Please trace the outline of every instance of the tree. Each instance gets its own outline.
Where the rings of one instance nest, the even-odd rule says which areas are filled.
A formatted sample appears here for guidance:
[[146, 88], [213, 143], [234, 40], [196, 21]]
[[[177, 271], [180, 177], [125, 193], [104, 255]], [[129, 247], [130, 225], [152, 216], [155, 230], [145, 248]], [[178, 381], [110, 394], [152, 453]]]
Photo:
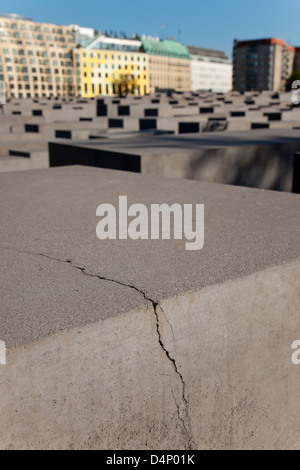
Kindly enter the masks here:
[[286, 83], [286, 91], [290, 91], [292, 90], [292, 86], [293, 82], [299, 80], [300, 82], [300, 70], [295, 70], [287, 80]]
[[134, 95], [136, 90], [138, 89], [138, 86], [136, 78], [134, 75], [125, 74], [121, 74], [121, 77], [118, 78], [114, 80], [112, 84], [116, 94], [117, 92], [120, 96], [125, 95]]

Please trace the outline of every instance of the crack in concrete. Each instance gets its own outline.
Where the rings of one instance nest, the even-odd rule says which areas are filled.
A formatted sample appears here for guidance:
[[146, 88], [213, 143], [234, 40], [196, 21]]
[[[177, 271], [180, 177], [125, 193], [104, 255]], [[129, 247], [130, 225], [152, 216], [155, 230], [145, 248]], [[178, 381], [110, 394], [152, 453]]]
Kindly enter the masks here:
[[124, 283], [120, 281], [95, 274], [87, 273], [86, 268], [74, 264], [71, 260], [64, 260], [41, 253], [32, 252], [24, 250], [20, 250], [8, 247], [0, 247], [2, 249], [20, 253], [30, 254], [30, 255], [43, 257], [50, 260], [62, 263], [67, 264], [80, 271], [84, 275], [108, 282], [112, 282], [121, 286], [129, 288], [134, 290], [142, 295], [146, 301], [150, 302], [152, 306], [156, 321], [156, 329], [158, 337], [158, 341], [161, 348], [164, 352], [167, 358], [171, 363], [176, 374], [180, 380], [182, 388], [182, 399], [184, 406], [184, 418], [182, 416], [180, 407], [176, 401], [173, 390], [171, 389], [174, 400], [177, 410], [178, 416], [188, 440], [188, 450], [192, 450], [191, 443], [195, 444], [187, 428], [186, 420], [190, 421], [189, 413], [188, 412], [189, 404], [186, 395], [186, 385], [182, 375], [179, 370], [175, 359], [171, 357], [170, 353], [166, 347], [165, 347], [160, 329], [160, 322], [157, 308], [159, 307], [171, 329], [174, 341], [175, 340], [174, 335], [173, 328], [159, 303], [147, 296], [147, 294], [142, 290], [133, 285]]
[[170, 328], [172, 335], [174, 343], [175, 345], [175, 337], [173, 327], [171, 323], [169, 321], [166, 314], [160, 304], [159, 303], [159, 307], [164, 317]]
[[174, 401], [175, 405], [177, 409], [178, 417], [182, 424], [182, 426], [185, 432], [188, 439], [188, 446], [187, 450], [192, 450], [191, 443], [195, 444], [191, 437], [190, 436], [186, 426], [185, 421], [181, 416], [180, 407], [176, 400], [173, 389], [171, 389], [171, 391]]
[[182, 418], [180, 407], [177, 403], [172, 388], [172, 393], [177, 409], [178, 417], [182, 424], [188, 440], [188, 450], [192, 450], [191, 443], [195, 444], [192, 439], [192, 438], [187, 428], [186, 419], [190, 422], [190, 418], [188, 412], [189, 405], [188, 401], [186, 397], [186, 384], [180, 371], [179, 370], [175, 359], [171, 357], [170, 353], [163, 343], [160, 327], [159, 315], [157, 309], [158, 307], [162, 310], [161, 306], [157, 303], [153, 302], [153, 307], [156, 318], [156, 328], [158, 336], [160, 346], [163, 350], [168, 359], [173, 365], [175, 372], [179, 378], [182, 386], [182, 399], [184, 406], [184, 412], [185, 416]]

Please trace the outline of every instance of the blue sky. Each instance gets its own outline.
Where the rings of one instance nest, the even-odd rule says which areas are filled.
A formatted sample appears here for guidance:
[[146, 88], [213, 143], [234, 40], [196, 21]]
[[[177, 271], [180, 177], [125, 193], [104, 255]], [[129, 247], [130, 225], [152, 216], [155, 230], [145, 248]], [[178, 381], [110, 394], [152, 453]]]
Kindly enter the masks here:
[[187, 44], [224, 50], [231, 56], [233, 39], [247, 39], [267, 37], [279, 37], [289, 43], [300, 46], [300, 27], [299, 22], [300, 0], [290, 0], [286, 3], [281, 0], [253, 0], [249, 1], [225, 0], [153, 0], [149, 1], [133, 0], [80, 0], [12, 0], [0, 0], [0, 13], [19, 13], [30, 17], [37, 21], [51, 22], [62, 24], [77, 24], [102, 30], [124, 31], [129, 35], [135, 33], [162, 36], [161, 24], [165, 26], [163, 36], [170, 36]]

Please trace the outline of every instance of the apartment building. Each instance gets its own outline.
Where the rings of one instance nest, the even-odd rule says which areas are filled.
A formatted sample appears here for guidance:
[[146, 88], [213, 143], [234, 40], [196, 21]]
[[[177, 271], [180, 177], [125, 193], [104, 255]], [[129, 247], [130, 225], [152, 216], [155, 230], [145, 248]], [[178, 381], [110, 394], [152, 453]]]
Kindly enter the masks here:
[[79, 72], [81, 80], [81, 95], [84, 97], [93, 97], [99, 95], [114, 95], [120, 93], [126, 89], [130, 93], [141, 96], [149, 93], [149, 62], [148, 57], [143, 51], [141, 41], [137, 38], [114, 38], [100, 34], [84, 48], [78, 48], [73, 51], [74, 64], [76, 68], [76, 74]]
[[234, 64], [233, 73], [233, 83], [234, 89], [241, 92], [255, 90], [267, 90], [276, 91], [284, 89], [287, 78], [291, 75], [293, 68], [295, 52], [295, 48], [286, 44], [283, 40], [275, 38], [264, 39], [245, 41], [241, 41], [235, 40], [234, 44], [233, 59]]
[[150, 38], [142, 37], [142, 41], [143, 49], [148, 56], [149, 68], [149, 89], [150, 93], [154, 93], [157, 90], [163, 90], [190, 91], [191, 87], [191, 80], [190, 55], [186, 47], [180, 43], [172, 40], [160, 40], [157, 38]]
[[77, 95], [81, 87], [80, 82], [80, 75], [76, 75], [73, 65], [72, 51], [75, 46], [75, 35], [72, 26], [61, 26], [45, 23], [37, 23], [30, 19], [19, 15], [2, 15], [0, 17], [0, 80], [5, 82], [8, 97], [12, 96], [17, 98], [32, 97], [67, 96]]
[[191, 56], [191, 91], [204, 91], [221, 92], [225, 93], [232, 90], [232, 79], [233, 67], [231, 62], [223, 51], [214, 50], [191, 46], [186, 46]]

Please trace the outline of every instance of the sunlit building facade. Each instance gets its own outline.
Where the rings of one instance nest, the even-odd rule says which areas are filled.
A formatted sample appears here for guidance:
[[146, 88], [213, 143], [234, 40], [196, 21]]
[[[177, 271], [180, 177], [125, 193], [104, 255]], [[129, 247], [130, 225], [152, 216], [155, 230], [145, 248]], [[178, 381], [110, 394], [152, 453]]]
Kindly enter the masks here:
[[223, 51], [214, 50], [191, 46], [187, 46], [188, 49], [191, 56], [191, 91], [208, 91], [225, 93], [232, 90], [232, 63]]
[[191, 78], [190, 55], [186, 47], [177, 41], [169, 40], [161, 40], [158, 38], [151, 38], [143, 37], [142, 40], [143, 49], [148, 56], [149, 68], [149, 89], [150, 93], [161, 90], [172, 90], [182, 92], [190, 91], [191, 87]]
[[76, 44], [74, 29], [70, 26], [61, 26], [44, 23], [37, 23], [30, 19], [17, 15], [0, 15], [0, 80], [4, 81], [8, 97], [24, 98], [29, 97], [70, 96], [77, 96], [81, 90], [80, 75], [76, 75], [76, 71], [73, 64], [73, 50]]
[[69, 97], [73, 96], [87, 98], [99, 96], [112, 96], [125, 93], [141, 96], [160, 90], [191, 91], [191, 59], [188, 49], [177, 41], [134, 36], [132, 38], [113, 36], [100, 33], [91, 28], [86, 28], [76, 25], [63, 26], [45, 23], [38, 23], [23, 16], [11, 14], [0, 14], [0, 81], [4, 82], [8, 98]]
[[73, 56], [75, 67], [80, 70], [81, 86], [81, 93], [82, 97], [94, 97], [100, 95], [110, 96], [122, 93], [123, 85], [130, 84], [130, 93], [141, 96], [149, 93], [149, 79], [148, 72], [149, 60], [147, 55], [143, 52], [141, 41], [137, 38], [128, 39], [124, 38], [115, 38], [106, 36], [100, 34], [84, 48], [78, 48], [73, 51]]

